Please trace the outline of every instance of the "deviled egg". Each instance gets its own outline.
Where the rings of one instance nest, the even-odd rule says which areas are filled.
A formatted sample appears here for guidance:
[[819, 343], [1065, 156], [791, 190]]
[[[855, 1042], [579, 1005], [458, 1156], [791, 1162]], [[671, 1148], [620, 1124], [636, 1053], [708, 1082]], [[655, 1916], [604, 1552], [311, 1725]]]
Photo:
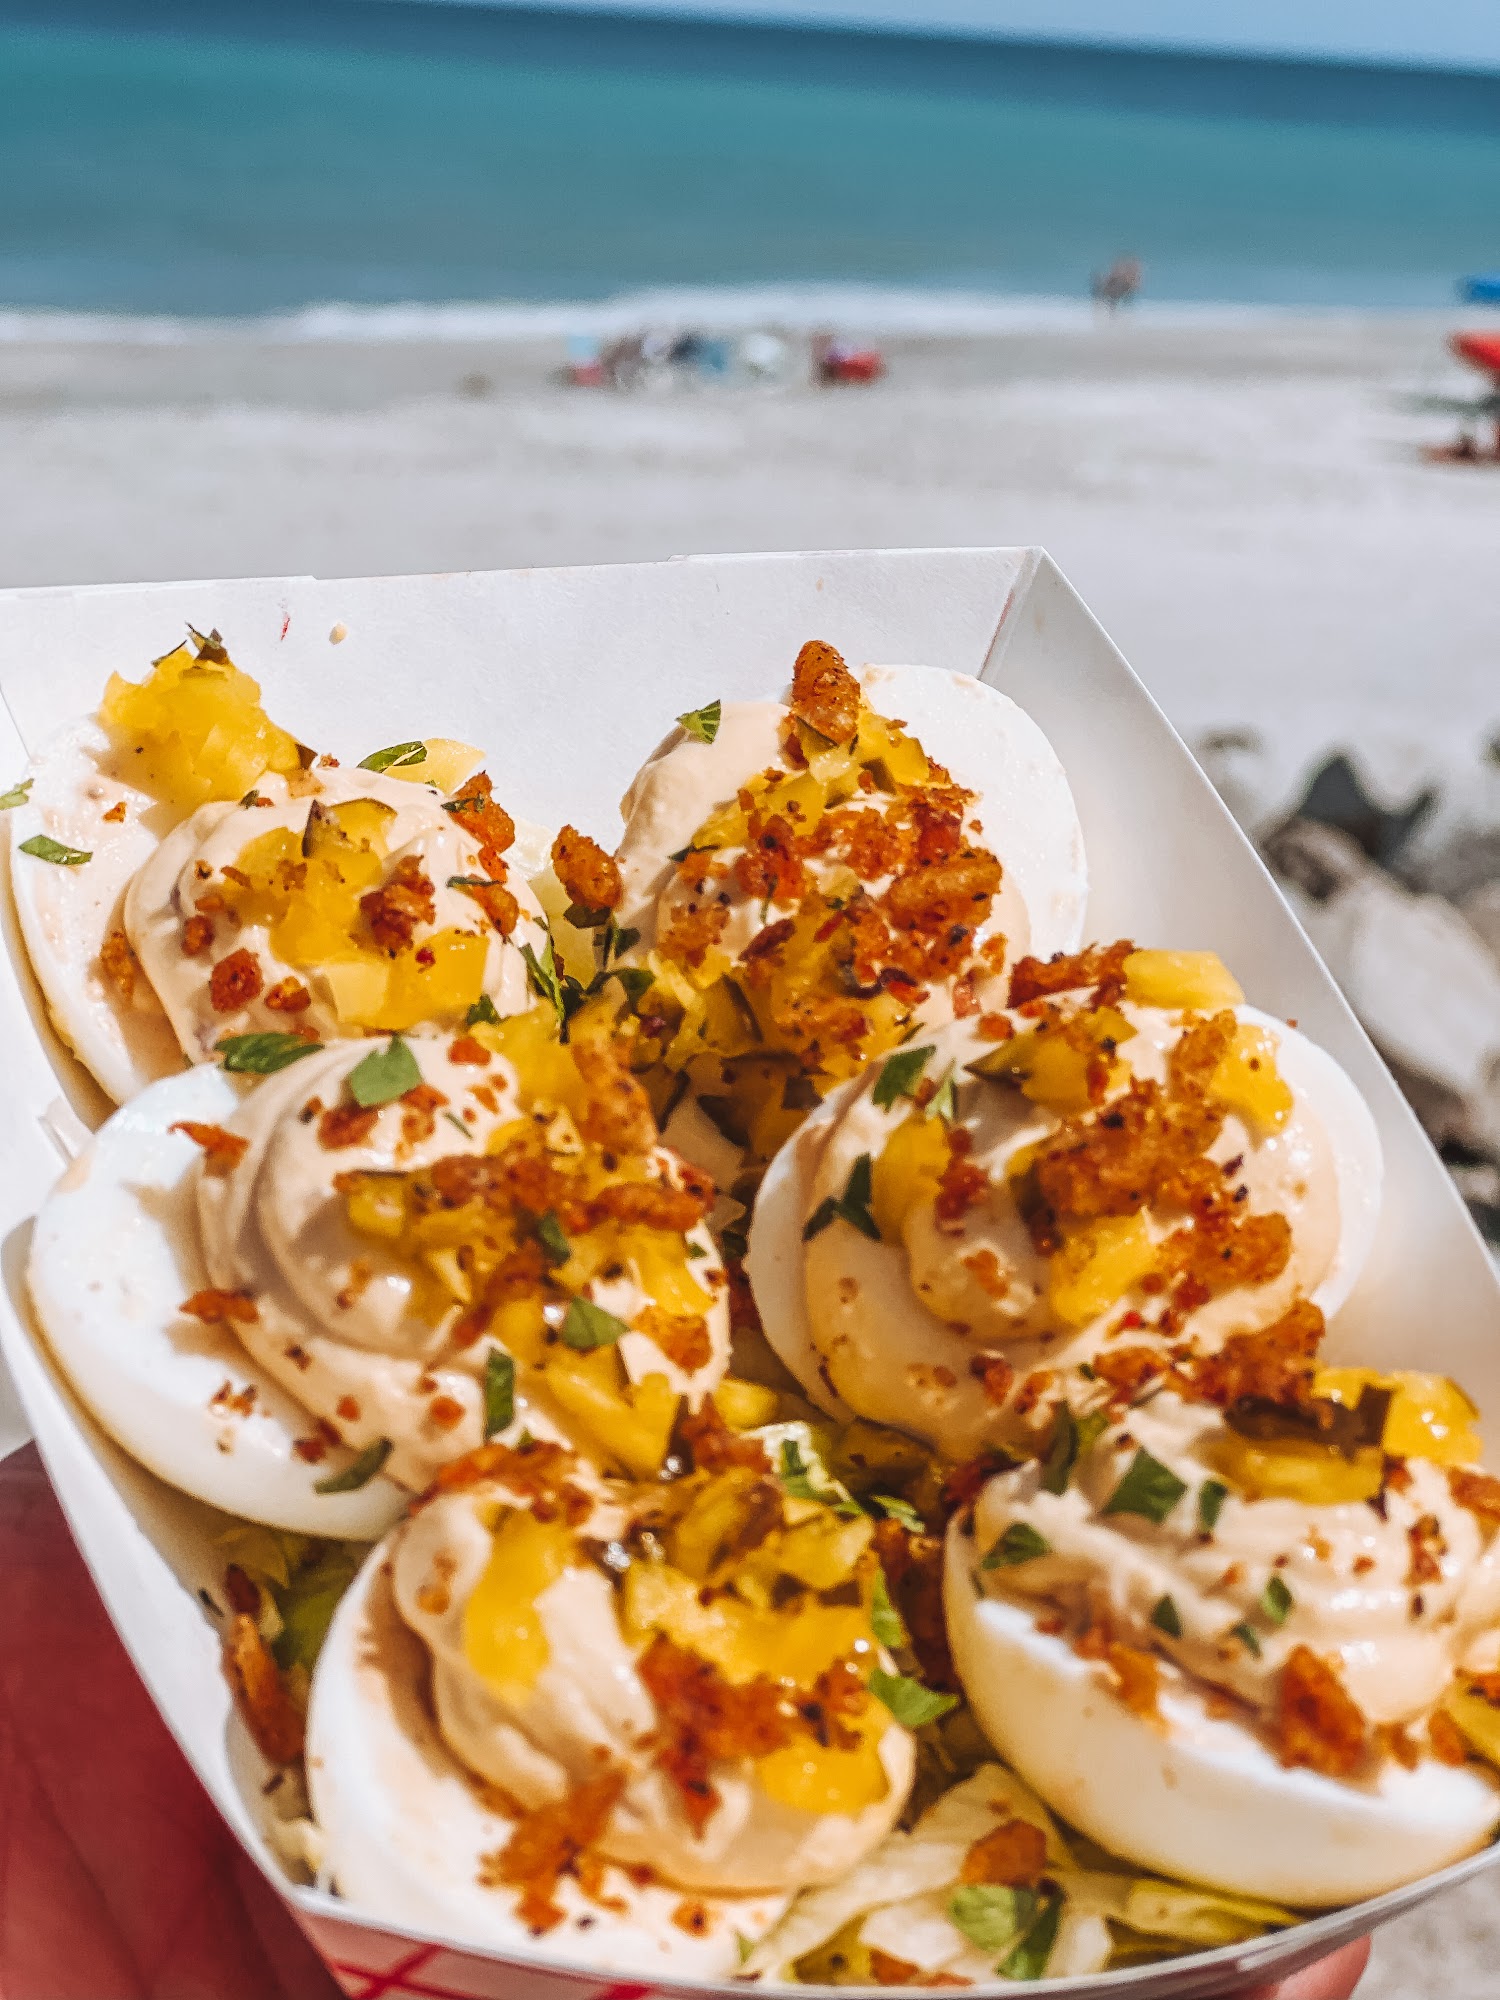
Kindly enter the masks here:
[[1040, 729], [1008, 698], [974, 679], [918, 667], [866, 667], [856, 676], [832, 647], [812, 641], [797, 656], [790, 702], [717, 703], [683, 718], [625, 795], [614, 921], [628, 963], [651, 976], [638, 1005], [665, 1082], [681, 1076], [720, 1128], [762, 1163], [826, 1090], [898, 1044], [917, 1026], [981, 1012], [1003, 968], [1028, 951], [1070, 950], [1079, 941], [1086, 890], [1081, 833], [1064, 772]]
[[836, 1414], [856, 1414], [912, 1432], [959, 1459], [990, 1443], [1029, 1446], [1051, 1384], [1087, 1369], [1136, 1389], [1164, 1376], [1176, 1356], [1213, 1351], [1229, 1333], [1304, 1308], [1321, 1322], [1347, 1297], [1372, 1242], [1382, 1185], [1380, 1146], [1368, 1108], [1336, 1064], [1293, 1029], [1243, 1005], [1239, 989], [1213, 955], [1139, 951], [1124, 943], [1014, 969], [1006, 1007], [911, 1042], [828, 1099], [774, 1161], [757, 1202], [746, 1265], [768, 1340], [815, 1400]]
[[[447, 1751], [516, 1817], [516, 1832], [489, 1866], [491, 1883], [516, 1890], [521, 1919], [543, 1934], [564, 1920], [556, 1887], [568, 1872], [587, 1890], [608, 1862], [701, 1897], [782, 1894], [845, 1874], [887, 1835], [905, 1804], [915, 1765], [914, 1741], [882, 1697], [892, 1663], [873, 1633], [879, 1565], [873, 1550], [874, 1522], [789, 1495], [756, 1439], [729, 1432], [711, 1406], [683, 1426], [683, 1454], [696, 1467], [663, 1484], [610, 1486], [566, 1448], [533, 1440], [491, 1444], [451, 1466], [388, 1546], [392, 1604], [429, 1659], [433, 1713]], [[313, 1812], [330, 1836], [329, 1865], [341, 1881], [341, 1830], [351, 1816], [337, 1786], [383, 1780], [331, 1771], [322, 1738], [340, 1730], [349, 1695], [329, 1657], [316, 1670], [308, 1737]]]
[[681, 1403], [694, 1407], [726, 1370], [729, 1326], [723, 1271], [703, 1222], [714, 1191], [659, 1142], [649, 1106], [614, 1045], [607, 1001], [562, 1044], [550, 1010], [477, 1025], [458, 1036], [315, 1046], [253, 1089], [208, 1065], [155, 1085], [109, 1121], [41, 1209], [28, 1277], [37, 1317], [77, 1393], [108, 1431], [163, 1478], [250, 1518], [331, 1534], [358, 1530], [324, 1523], [328, 1499], [382, 1472], [410, 1490], [489, 1436], [521, 1430], [585, 1440], [602, 1462], [644, 1478], [661, 1466]]
[[1500, 1651], [1500, 1481], [1445, 1461], [1478, 1446], [1450, 1423], [1462, 1400], [1428, 1378], [1368, 1378], [1354, 1407], [1323, 1394], [1312, 1352], [1294, 1353], [1274, 1329], [1232, 1336], [1210, 1377], [1080, 1425], [1059, 1401], [1054, 1448], [1045, 1459], [997, 1473], [950, 1529], [945, 1593], [950, 1643], [974, 1713], [990, 1739], [1059, 1814], [1122, 1857], [1220, 1888], [1315, 1907], [1355, 1901], [1417, 1878], [1480, 1848], [1500, 1823], [1500, 1791], [1492, 1771], [1467, 1762], [1470, 1710], [1499, 1718], [1486, 1695]]
[[34, 759], [25, 803], [12, 813], [12, 873], [26, 946], [58, 1030], [109, 1094], [120, 1101], [181, 1063], [208, 1060], [226, 1037], [266, 1031], [314, 1039], [459, 1023], [480, 1002], [504, 1014], [527, 1002], [526, 952], [546, 947], [540, 909], [526, 881], [506, 864], [516, 827], [494, 799], [478, 753], [451, 742], [394, 746], [352, 772], [306, 750], [264, 715], [256, 683], [234, 666], [216, 634], [164, 656], [141, 685], [111, 678], [98, 716], [63, 732]]

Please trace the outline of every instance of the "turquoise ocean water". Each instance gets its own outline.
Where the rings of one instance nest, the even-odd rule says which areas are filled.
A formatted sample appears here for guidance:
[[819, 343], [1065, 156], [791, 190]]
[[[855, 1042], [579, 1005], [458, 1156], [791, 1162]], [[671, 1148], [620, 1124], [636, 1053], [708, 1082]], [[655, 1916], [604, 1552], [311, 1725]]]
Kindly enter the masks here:
[[1123, 252], [1141, 256], [1156, 300], [1403, 307], [1444, 304], [1461, 272], [1500, 265], [1500, 78], [1169, 56], [351, 0], [0, 0], [0, 308], [214, 317], [295, 312], [310, 305], [594, 300], [643, 288], [877, 289], [941, 314], [956, 296], [1081, 296], [1091, 271]]

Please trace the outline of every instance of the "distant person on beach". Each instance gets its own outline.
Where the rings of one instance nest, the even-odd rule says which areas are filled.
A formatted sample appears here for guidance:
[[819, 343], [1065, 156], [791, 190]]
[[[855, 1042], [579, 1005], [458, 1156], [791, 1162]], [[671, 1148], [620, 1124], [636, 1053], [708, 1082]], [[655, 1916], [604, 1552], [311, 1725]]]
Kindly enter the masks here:
[[1115, 260], [1105, 273], [1093, 273], [1090, 283], [1091, 294], [1095, 300], [1104, 304], [1112, 314], [1122, 305], [1132, 302], [1140, 291], [1143, 279], [1143, 267], [1140, 261], [1132, 257], [1123, 257]]

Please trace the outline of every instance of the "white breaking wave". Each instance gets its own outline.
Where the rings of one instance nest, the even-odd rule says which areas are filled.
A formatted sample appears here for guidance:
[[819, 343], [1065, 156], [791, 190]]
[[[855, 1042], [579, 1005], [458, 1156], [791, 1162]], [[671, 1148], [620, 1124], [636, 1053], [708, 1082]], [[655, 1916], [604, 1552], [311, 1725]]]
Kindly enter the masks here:
[[[286, 345], [349, 342], [520, 342], [573, 337], [605, 339], [656, 328], [730, 334], [765, 327], [798, 334], [822, 330], [869, 336], [976, 336], [995, 333], [1087, 331], [1100, 321], [1101, 311], [1088, 299], [847, 285], [661, 288], [625, 293], [601, 301], [401, 303], [382, 305], [323, 303], [284, 313], [230, 319], [0, 308], [0, 343], [61, 342], [163, 346], [231, 339]], [[1268, 306], [1147, 300], [1134, 303], [1127, 313], [1157, 325], [1224, 326], [1279, 317], [1291, 309]]]

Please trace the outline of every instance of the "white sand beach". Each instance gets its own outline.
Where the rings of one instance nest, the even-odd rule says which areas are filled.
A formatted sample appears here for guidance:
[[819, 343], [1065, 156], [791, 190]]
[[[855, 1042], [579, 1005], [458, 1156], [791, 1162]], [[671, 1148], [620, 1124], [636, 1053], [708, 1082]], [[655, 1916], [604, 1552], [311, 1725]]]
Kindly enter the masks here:
[[[1145, 317], [984, 336], [886, 340], [889, 377], [872, 388], [705, 386], [625, 395], [560, 385], [561, 343], [454, 341], [269, 342], [232, 334], [179, 345], [12, 338], [0, 343], [0, 587], [291, 572], [337, 574], [626, 560], [705, 550], [1037, 542], [1050, 549], [1184, 734], [1246, 724], [1261, 731], [1288, 772], [1320, 746], [1367, 744], [1396, 788], [1429, 757], [1477, 759], [1500, 723], [1500, 468], [1424, 464], [1419, 446], [1453, 437], [1457, 418], [1410, 405], [1421, 394], [1478, 394], [1482, 379], [1445, 358], [1446, 333], [1483, 315]], [[1371, 2000], [1483, 2000], [1500, 1995], [1500, 1878], [1491, 1875], [1384, 1933], [1366, 1989]]]

